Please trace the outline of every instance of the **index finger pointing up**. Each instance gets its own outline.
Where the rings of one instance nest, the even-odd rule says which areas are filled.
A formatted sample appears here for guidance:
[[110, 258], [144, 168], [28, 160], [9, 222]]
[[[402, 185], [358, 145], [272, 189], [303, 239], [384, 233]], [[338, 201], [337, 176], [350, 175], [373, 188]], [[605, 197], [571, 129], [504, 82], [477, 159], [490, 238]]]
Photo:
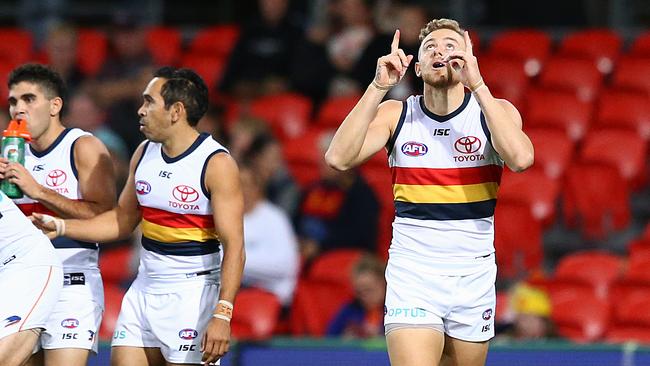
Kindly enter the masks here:
[[464, 31], [464, 38], [466, 45], [466, 53], [470, 55], [473, 55], [473, 46], [468, 31]]
[[399, 43], [400, 33], [399, 29], [396, 29], [391, 45], [391, 53], [396, 53], [399, 48]]

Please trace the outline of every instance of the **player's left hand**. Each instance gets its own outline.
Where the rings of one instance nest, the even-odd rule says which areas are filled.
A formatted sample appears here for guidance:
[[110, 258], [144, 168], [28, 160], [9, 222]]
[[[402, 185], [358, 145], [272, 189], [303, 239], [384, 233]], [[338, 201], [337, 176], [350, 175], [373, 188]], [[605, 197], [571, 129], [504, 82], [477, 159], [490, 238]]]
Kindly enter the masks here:
[[464, 38], [466, 46], [464, 50], [456, 50], [451, 52], [444, 58], [444, 62], [449, 62], [449, 64], [455, 71], [460, 73], [460, 79], [464, 86], [465, 86], [471, 90], [472, 86], [479, 84], [482, 79], [479, 69], [477, 59], [473, 52], [473, 48], [468, 31], [464, 31]]
[[201, 349], [203, 354], [202, 361], [207, 365], [217, 361], [228, 352], [230, 344], [230, 331], [231, 333], [230, 323], [224, 320], [216, 318], [212, 318], [205, 329], [201, 345]]
[[0, 162], [0, 179], [6, 179], [10, 182], [16, 184], [21, 189], [24, 194], [33, 199], [38, 199], [38, 196], [43, 188], [33, 177], [21, 163], [10, 162], [3, 158], [4, 162]]

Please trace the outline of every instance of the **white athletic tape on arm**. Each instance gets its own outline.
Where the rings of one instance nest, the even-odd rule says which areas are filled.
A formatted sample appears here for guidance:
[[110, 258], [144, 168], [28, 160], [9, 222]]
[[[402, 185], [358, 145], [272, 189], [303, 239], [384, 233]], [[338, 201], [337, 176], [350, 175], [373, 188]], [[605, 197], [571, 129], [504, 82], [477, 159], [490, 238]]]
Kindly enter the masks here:
[[56, 230], [56, 236], [63, 236], [65, 233], [65, 221], [62, 219], [54, 217], [50, 215], [44, 214], [42, 214], [42, 217], [40, 221], [45, 224], [49, 223], [50, 222], [54, 222]]

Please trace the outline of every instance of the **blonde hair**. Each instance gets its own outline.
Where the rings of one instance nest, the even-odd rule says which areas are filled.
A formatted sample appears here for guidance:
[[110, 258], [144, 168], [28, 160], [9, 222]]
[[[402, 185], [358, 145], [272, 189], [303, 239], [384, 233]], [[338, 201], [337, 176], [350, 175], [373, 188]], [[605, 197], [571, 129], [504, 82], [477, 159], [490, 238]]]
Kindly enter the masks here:
[[462, 29], [457, 21], [451, 19], [441, 18], [439, 19], [434, 19], [427, 23], [425, 27], [422, 28], [420, 32], [419, 39], [421, 42], [425, 38], [432, 32], [439, 29], [448, 29], [454, 31], [460, 35], [464, 37], [464, 29]]

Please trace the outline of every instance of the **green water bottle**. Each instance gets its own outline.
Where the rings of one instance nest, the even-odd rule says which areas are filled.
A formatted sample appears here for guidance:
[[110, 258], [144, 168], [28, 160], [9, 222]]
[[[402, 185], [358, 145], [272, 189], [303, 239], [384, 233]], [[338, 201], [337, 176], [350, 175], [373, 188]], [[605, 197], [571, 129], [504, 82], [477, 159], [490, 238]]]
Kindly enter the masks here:
[[[6, 130], [5, 129], [2, 136], [0, 151], [2, 152], [2, 156], [11, 162], [17, 162], [24, 166], [25, 150], [25, 143], [31, 140], [31, 136], [27, 130], [26, 122], [22, 120], [11, 120]], [[6, 180], [2, 180], [0, 183], [0, 188], [9, 198], [19, 198], [23, 197], [23, 193], [18, 186]]]

